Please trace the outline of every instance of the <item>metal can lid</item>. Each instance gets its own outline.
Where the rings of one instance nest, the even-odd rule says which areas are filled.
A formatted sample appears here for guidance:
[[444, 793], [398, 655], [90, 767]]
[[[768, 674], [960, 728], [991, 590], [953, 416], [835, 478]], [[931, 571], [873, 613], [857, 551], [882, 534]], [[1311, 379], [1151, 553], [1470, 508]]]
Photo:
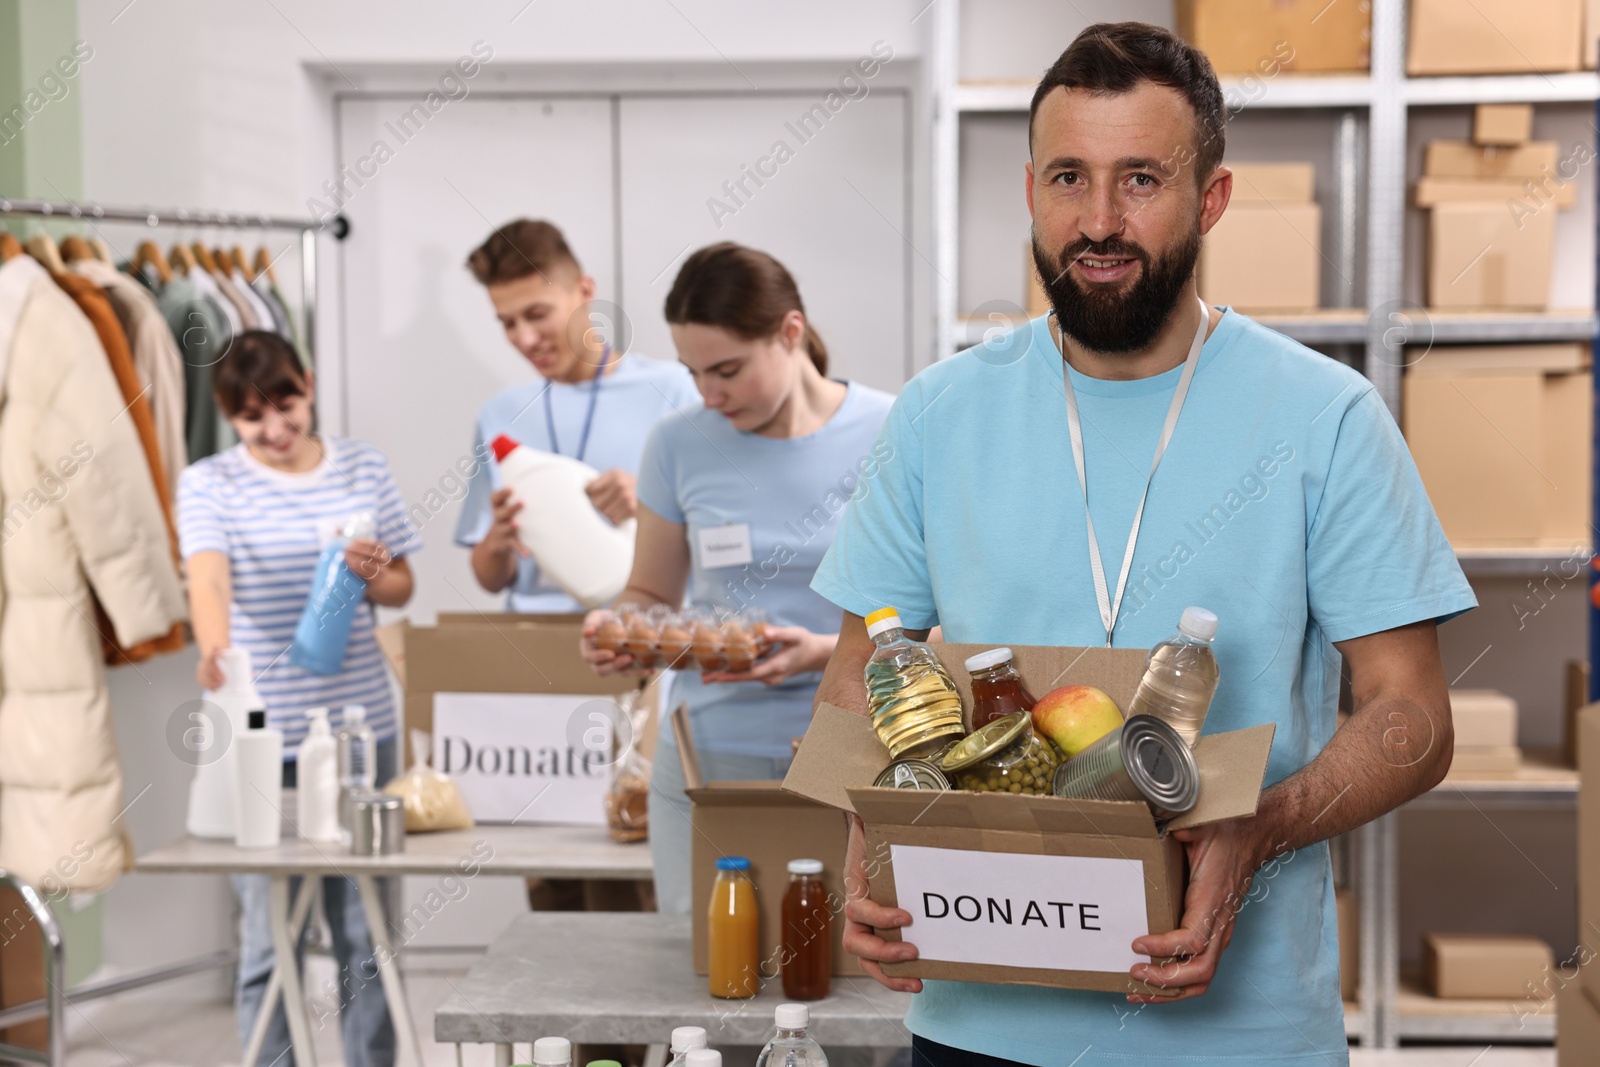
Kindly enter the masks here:
[[1000, 751], [1018, 739], [1024, 731], [1031, 728], [1031, 714], [1019, 711], [994, 720], [960, 740], [946, 752], [939, 764], [941, 770], [949, 772], [962, 770]]
[[1199, 775], [1192, 753], [1182, 738], [1168, 723], [1152, 715], [1133, 715], [1124, 724], [1121, 745], [1123, 764], [1131, 781], [1154, 807], [1167, 814], [1180, 814], [1193, 808], [1198, 799]]
[[880, 788], [932, 790], [949, 790], [949, 781], [934, 763], [921, 759], [909, 758], [894, 761], [884, 768], [873, 784]]

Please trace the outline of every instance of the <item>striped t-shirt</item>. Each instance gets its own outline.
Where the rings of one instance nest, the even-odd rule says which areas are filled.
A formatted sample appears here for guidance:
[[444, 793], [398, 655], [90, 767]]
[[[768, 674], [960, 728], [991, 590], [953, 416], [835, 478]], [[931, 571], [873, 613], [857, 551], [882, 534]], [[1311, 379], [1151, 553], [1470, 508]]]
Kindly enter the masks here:
[[329, 705], [336, 729], [344, 704], [365, 704], [368, 720], [380, 741], [396, 734], [396, 715], [385, 664], [375, 638], [372, 606], [364, 602], [357, 611], [340, 674], [321, 677], [290, 664], [288, 653], [298, 621], [308, 599], [320, 550], [352, 514], [368, 510], [376, 518], [377, 538], [398, 558], [420, 549], [421, 539], [407, 518], [402, 497], [382, 453], [364, 442], [321, 436], [324, 459], [315, 469], [300, 473], [280, 472], [252, 458], [242, 443], [187, 467], [180, 476], [178, 499], [179, 535], [184, 559], [205, 551], [223, 552], [230, 560], [233, 600], [230, 612], [230, 643], [249, 652], [257, 687], [267, 707], [269, 723], [284, 732], [286, 758], [307, 733], [306, 708]]

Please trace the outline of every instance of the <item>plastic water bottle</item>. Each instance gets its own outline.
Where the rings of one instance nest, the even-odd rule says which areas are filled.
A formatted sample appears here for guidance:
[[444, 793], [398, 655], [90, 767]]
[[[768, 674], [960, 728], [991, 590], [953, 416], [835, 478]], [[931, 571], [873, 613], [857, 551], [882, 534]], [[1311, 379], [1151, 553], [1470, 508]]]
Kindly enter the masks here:
[[670, 1056], [668, 1067], [686, 1067], [687, 1055], [691, 1050], [707, 1048], [707, 1034], [704, 1028], [693, 1026], [685, 1026], [672, 1029], [669, 1046]]
[[330, 729], [327, 707], [314, 707], [305, 712], [310, 722], [308, 735], [298, 747], [296, 755], [299, 835], [302, 839], [312, 841], [338, 841], [340, 784], [335, 741]]
[[533, 1050], [533, 1064], [537, 1067], [572, 1067], [572, 1045], [568, 1039], [561, 1037], [545, 1037], [535, 1040]]
[[1192, 747], [1198, 739], [1221, 675], [1211, 643], [1218, 629], [1218, 616], [1202, 607], [1188, 607], [1182, 613], [1177, 634], [1156, 645], [1149, 654], [1145, 673], [1129, 705], [1128, 716], [1150, 714], [1166, 722]]
[[719, 1051], [706, 1048], [689, 1049], [685, 1057], [685, 1067], [722, 1067], [722, 1056]]
[[375, 537], [375, 521], [371, 513], [362, 512], [352, 517], [333, 540], [321, 552], [314, 575], [310, 595], [297, 625], [289, 659], [293, 665], [322, 677], [340, 673], [355, 613], [365, 601], [366, 581], [350, 569], [345, 560], [345, 550], [352, 540]]
[[352, 704], [344, 707], [344, 724], [337, 736], [339, 787], [339, 828], [341, 841], [348, 843], [353, 817], [351, 798], [359, 794], [374, 792], [376, 787], [376, 744], [373, 729], [365, 722], [366, 710], [365, 706]]
[[804, 1004], [785, 1003], [777, 1006], [775, 1013], [776, 1033], [757, 1056], [756, 1067], [827, 1067], [827, 1059], [821, 1047], [808, 1036], [809, 1010]]

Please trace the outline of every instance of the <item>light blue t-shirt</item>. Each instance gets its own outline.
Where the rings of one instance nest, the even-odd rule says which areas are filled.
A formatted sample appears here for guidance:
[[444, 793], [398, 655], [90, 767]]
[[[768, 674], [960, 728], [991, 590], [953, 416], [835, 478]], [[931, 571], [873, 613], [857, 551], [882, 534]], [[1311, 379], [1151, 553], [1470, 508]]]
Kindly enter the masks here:
[[[1443, 534], [1398, 428], [1366, 378], [1229, 310], [1206, 342], [1180, 419], [1152, 485], [1115, 638], [1117, 648], [1148, 648], [1173, 633], [1184, 606], [1200, 605], [1217, 612], [1221, 682], [1203, 732], [1277, 724], [1265, 783], [1277, 783], [1313, 760], [1334, 731], [1341, 658], [1332, 643], [1468, 610], [1476, 601]], [[1089, 565], [1082, 496], [1070, 451], [1059, 356], [1042, 318], [918, 374], [899, 397], [884, 433], [897, 458], [882, 468], [874, 491], [851, 508], [812, 586], [844, 609], [861, 615], [890, 604], [913, 629], [940, 624], [952, 643], [1102, 646], [1105, 640]], [[929, 981], [907, 1019], [912, 1032], [935, 1042], [1029, 1064], [1240, 1063], [1346, 1063], [1347, 1049], [1339, 991], [1334, 895], [1326, 843], [1283, 856], [1271, 875], [1260, 872], [1207, 994], [1181, 1003], [1138, 1007], [1119, 994]], [[1090, 503], [1108, 582], [1114, 590], [1133, 516], [1181, 367], [1148, 379], [1112, 382], [1071, 374], [1081, 412]]]
[[[456, 529], [456, 544], [470, 548], [486, 536], [492, 522], [491, 494], [502, 486], [489, 444], [501, 433], [529, 447], [577, 458], [592, 397], [595, 403], [591, 430], [581, 459], [598, 471], [620, 469], [637, 476], [645, 441], [653, 425], [666, 415], [702, 409], [703, 402], [685, 367], [628, 353], [600, 382], [598, 396], [593, 396], [593, 381], [572, 384], [546, 381], [543, 377], [501, 391], [483, 405], [475, 426], [473, 454], [483, 460], [476, 464]], [[544, 577], [533, 560], [520, 556], [517, 576], [507, 591], [507, 611], [547, 614], [583, 611], [582, 606], [552, 581]], [[544, 397], [547, 388], [556, 436], [551, 438]]]
[[[707, 409], [662, 420], [647, 443], [637, 486], [640, 503], [665, 519], [685, 526], [691, 553], [691, 602], [728, 613], [744, 608], [761, 608], [776, 625], [800, 626], [817, 633], [838, 633], [841, 611], [809, 586], [851, 500], [869, 499], [886, 460], [886, 445], [876, 443], [894, 399], [888, 394], [851, 382], [843, 403], [823, 427], [805, 437], [780, 439], [735, 430], [724, 416]], [[775, 687], [759, 682], [704, 684], [697, 672], [685, 671], [675, 677], [672, 703], [686, 702], [697, 750], [784, 759], [791, 755], [791, 739], [802, 735], [809, 724], [819, 671], [798, 675]], [[747, 525], [750, 562], [707, 567], [702, 537], [740, 543]], [[738, 558], [737, 553], [708, 561]]]

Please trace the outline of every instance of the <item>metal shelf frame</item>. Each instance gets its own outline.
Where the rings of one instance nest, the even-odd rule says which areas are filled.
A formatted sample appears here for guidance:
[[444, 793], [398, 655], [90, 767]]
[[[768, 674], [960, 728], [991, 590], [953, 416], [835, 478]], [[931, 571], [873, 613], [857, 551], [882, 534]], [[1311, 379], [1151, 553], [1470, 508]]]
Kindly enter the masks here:
[[[1596, 102], [1600, 120], [1600, 75], [1590, 70], [1566, 74], [1415, 78], [1405, 76], [1406, 0], [1372, 0], [1371, 65], [1369, 76], [1280, 75], [1247, 95], [1248, 110], [1296, 108], [1343, 111], [1337, 136], [1339, 234], [1338, 261], [1355, 265], [1356, 224], [1364, 222], [1366, 293], [1349, 293], [1344, 307], [1288, 316], [1262, 316], [1262, 321], [1309, 345], [1341, 345], [1364, 356], [1365, 372], [1398, 422], [1406, 343], [1501, 343], [1593, 340], [1597, 335], [1596, 314], [1586, 311], [1460, 314], [1410, 308], [1403, 299], [1407, 126], [1412, 107], [1461, 106], [1487, 102], [1554, 103]], [[1355, 884], [1361, 903], [1359, 1009], [1346, 1012], [1346, 1030], [1366, 1047], [1394, 1048], [1402, 1037], [1498, 1041], [1512, 1037], [1500, 1016], [1431, 1015], [1425, 1019], [1400, 1014], [1397, 811], [1354, 831]], [[934, 6], [930, 70], [934, 108], [934, 244], [938, 275], [936, 299], [936, 359], [977, 343], [995, 322], [959, 318], [958, 263], [961, 118], [967, 114], [1026, 113], [1035, 85], [1021, 82], [959, 83], [959, 0]], [[1462, 553], [1464, 567], [1478, 575], [1535, 575], [1572, 555], [1559, 549]], [[1498, 806], [1570, 805], [1570, 797], [1498, 791], [1469, 786], [1474, 803]], [[1600, 699], [1600, 609], [1590, 609], [1591, 700]], [[1451, 802], [1450, 796], [1429, 794], [1411, 805], [1423, 810]], [[1596, 527], [1600, 530], [1600, 440], [1596, 439]], [[1555, 1026], [1552, 1013], [1537, 1032], [1521, 1036], [1548, 1040]], [[1394, 314], [1371, 314], [1365, 309], [1404, 309]], [[1596, 394], [1600, 397], [1600, 363], [1596, 362]]]

